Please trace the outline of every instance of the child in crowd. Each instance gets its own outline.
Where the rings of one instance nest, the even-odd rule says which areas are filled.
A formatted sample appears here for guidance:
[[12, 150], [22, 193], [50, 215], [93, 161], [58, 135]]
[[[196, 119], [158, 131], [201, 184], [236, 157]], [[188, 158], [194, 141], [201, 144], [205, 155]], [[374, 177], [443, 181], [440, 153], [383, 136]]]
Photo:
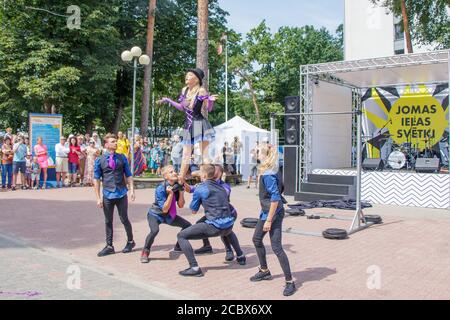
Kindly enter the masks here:
[[[144, 248], [141, 255], [140, 263], [148, 263], [150, 250], [155, 238], [159, 232], [159, 224], [165, 224], [176, 227], [179, 227], [183, 230], [191, 226], [191, 223], [177, 215], [177, 204], [179, 208], [183, 208], [185, 204], [184, 193], [182, 186], [178, 184], [178, 176], [173, 166], [170, 165], [163, 168], [162, 171], [163, 177], [165, 181], [158, 186], [155, 193], [155, 202], [148, 211], [147, 218], [150, 229], [150, 232], [146, 238]], [[174, 249], [175, 252], [181, 252], [181, 250], [178, 243], [177, 243]]]
[[27, 153], [26, 158], [26, 165], [25, 180], [25, 184], [28, 190], [32, 188], [32, 165], [33, 161], [31, 157], [31, 153]]
[[32, 186], [34, 190], [37, 190], [39, 188], [40, 178], [40, 168], [37, 157], [34, 157], [33, 160], [31, 170], [31, 188]]

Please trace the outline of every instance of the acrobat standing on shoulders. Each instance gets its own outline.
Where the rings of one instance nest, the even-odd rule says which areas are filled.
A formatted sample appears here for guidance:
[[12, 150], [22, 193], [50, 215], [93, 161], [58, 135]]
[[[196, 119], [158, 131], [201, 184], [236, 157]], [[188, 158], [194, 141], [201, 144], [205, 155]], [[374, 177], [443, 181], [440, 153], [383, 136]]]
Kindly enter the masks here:
[[207, 91], [202, 87], [204, 75], [204, 72], [198, 68], [187, 70], [185, 78], [186, 87], [183, 88], [178, 103], [166, 97], [158, 101], [159, 104], [168, 103], [177, 109], [185, 113], [185, 124], [183, 132], [183, 157], [181, 169], [179, 177], [180, 183], [184, 183], [189, 166], [193, 148], [194, 145], [199, 144], [202, 154], [202, 163], [208, 156], [208, 148], [210, 144], [214, 139], [215, 135], [215, 130], [207, 119], [207, 114], [212, 111], [214, 103], [217, 99], [217, 95], [208, 95]]

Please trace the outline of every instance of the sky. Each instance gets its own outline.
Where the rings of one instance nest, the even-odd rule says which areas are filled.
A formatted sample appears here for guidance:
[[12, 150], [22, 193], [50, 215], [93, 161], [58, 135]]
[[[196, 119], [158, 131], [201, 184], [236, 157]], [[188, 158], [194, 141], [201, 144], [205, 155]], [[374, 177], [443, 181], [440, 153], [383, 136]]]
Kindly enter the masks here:
[[344, 22], [344, 0], [219, 0], [220, 7], [231, 14], [227, 18], [229, 27], [240, 33], [245, 34], [265, 19], [267, 24], [274, 34], [281, 26], [291, 26], [300, 27], [306, 25], [312, 25], [318, 28], [325, 27], [333, 33], [340, 24]]

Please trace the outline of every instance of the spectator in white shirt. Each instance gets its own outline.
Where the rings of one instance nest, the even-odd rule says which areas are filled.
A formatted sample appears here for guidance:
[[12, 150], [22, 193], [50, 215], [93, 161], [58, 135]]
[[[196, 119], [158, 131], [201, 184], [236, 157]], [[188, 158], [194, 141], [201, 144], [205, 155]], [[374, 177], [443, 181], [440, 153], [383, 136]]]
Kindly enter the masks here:
[[61, 142], [55, 145], [56, 159], [56, 179], [57, 187], [59, 188], [65, 185], [64, 181], [66, 180], [68, 169], [68, 153], [71, 151], [66, 143], [66, 141], [65, 137], [61, 136], [60, 141]]

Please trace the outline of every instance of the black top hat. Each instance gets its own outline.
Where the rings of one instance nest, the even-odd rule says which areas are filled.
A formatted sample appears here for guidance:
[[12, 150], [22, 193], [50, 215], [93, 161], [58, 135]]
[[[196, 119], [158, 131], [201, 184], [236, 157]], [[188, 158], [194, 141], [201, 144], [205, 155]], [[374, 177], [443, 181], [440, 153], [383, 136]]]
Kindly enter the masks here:
[[192, 69], [188, 69], [187, 72], [191, 72], [194, 73], [199, 80], [200, 84], [201, 87], [202, 85], [203, 79], [205, 76], [204, 71], [199, 68], [194, 68]]

